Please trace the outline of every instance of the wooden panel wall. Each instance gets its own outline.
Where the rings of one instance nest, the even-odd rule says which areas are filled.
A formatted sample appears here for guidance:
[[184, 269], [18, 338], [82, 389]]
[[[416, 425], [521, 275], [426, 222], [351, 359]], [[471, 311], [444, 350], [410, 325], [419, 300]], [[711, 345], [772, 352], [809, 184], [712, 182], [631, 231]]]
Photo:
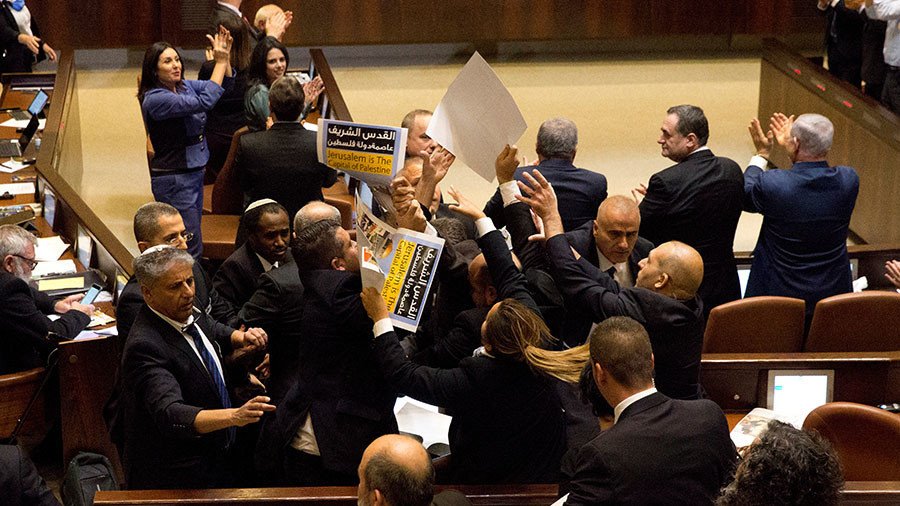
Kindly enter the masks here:
[[[440, 43], [614, 39], [669, 36], [710, 35], [729, 37], [736, 35], [795, 35], [823, 33], [825, 20], [810, 0], [696, 0], [692, 2], [677, 2], [670, 0], [446, 0], [439, 2], [428, 0], [277, 0], [278, 4], [295, 13], [295, 22], [286, 39], [289, 45], [317, 46], [363, 44]], [[162, 39], [188, 47], [201, 47], [205, 42], [201, 32], [183, 25], [183, 6], [194, 10], [212, 7], [214, 0], [29, 0], [29, 7], [42, 27], [48, 42], [55, 48], [143, 47]], [[242, 10], [251, 22], [257, 8], [272, 0], [244, 0]]]

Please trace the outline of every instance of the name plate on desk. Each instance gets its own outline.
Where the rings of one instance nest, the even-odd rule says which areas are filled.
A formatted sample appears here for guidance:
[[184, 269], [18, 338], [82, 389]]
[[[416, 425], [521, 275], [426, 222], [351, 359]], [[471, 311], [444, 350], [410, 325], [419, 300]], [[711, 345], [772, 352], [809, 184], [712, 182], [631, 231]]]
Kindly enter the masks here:
[[38, 290], [52, 297], [61, 297], [86, 292], [94, 283], [102, 285], [104, 282], [102, 274], [94, 270], [89, 270], [80, 273], [47, 277], [36, 280]]

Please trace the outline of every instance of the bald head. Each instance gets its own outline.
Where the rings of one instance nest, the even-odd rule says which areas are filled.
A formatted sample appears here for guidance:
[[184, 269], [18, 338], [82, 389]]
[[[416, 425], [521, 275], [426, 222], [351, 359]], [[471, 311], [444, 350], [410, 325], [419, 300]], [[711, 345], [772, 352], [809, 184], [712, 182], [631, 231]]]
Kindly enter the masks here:
[[650, 252], [647, 258], [641, 261], [636, 285], [656, 291], [680, 300], [685, 300], [694, 297], [703, 278], [704, 271], [702, 258], [696, 250], [687, 244], [677, 241], [670, 241], [659, 246]]
[[593, 232], [596, 244], [601, 253], [612, 263], [616, 264], [626, 262], [637, 242], [640, 225], [640, 211], [634, 199], [621, 195], [615, 195], [609, 197], [602, 202], [598, 209], [597, 217], [594, 223]]
[[358, 471], [360, 482], [358, 492], [359, 504], [366, 505], [376, 503], [376, 499], [386, 504], [394, 506], [428, 506], [433, 498], [434, 470], [429, 456], [421, 444], [408, 436], [389, 434], [378, 438], [369, 445], [362, 456]]
[[318, 221], [329, 219], [339, 222], [341, 221], [341, 216], [340, 212], [336, 207], [321, 201], [311, 201], [300, 209], [295, 215], [293, 223], [294, 233], [305, 228], [309, 225]]
[[256, 13], [254, 20], [254, 26], [260, 30], [265, 31], [266, 23], [269, 18], [279, 13], [283, 12], [283, 9], [274, 4], [266, 4], [259, 8]]

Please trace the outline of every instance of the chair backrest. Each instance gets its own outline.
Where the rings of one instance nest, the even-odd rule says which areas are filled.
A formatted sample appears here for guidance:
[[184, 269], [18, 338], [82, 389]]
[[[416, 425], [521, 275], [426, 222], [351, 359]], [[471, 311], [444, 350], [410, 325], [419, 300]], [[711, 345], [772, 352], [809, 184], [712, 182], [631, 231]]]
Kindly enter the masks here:
[[866, 405], [846, 402], [835, 402], [826, 404], [815, 409], [808, 415], [803, 425], [804, 429], [815, 430], [832, 444], [842, 464], [846, 481], [900, 481], [900, 414], [894, 414], [881, 409]]
[[213, 214], [223, 214], [240, 215], [243, 210], [243, 193], [234, 172], [234, 164], [239, 145], [240, 137], [250, 131], [246, 126], [235, 131], [228, 154], [224, 163], [216, 178], [213, 188], [211, 208]]
[[354, 228], [352, 221], [352, 215], [355, 209], [355, 197], [350, 192], [345, 182], [339, 179], [335, 184], [327, 188], [323, 188], [323, 198], [325, 202], [337, 208], [341, 214], [341, 223], [343, 228], [350, 230]]
[[730, 302], [716, 307], [711, 310], [704, 337], [703, 353], [788, 353], [801, 351], [803, 338], [805, 302], [800, 299], [775, 296], [758, 296]]
[[[23, 414], [29, 402], [38, 390], [46, 371], [43, 367], [4, 375], [0, 375], [0, 439], [6, 440], [11, 436], [17, 424], [18, 420]], [[47, 428], [44, 407], [44, 395], [43, 394], [37, 400], [28, 416], [27, 423], [24, 428], [25, 432], [30, 433], [34, 432], [37, 440], [41, 439]]]
[[879, 351], [900, 351], [900, 293], [883, 291], [866, 291], [866, 292], [843, 294], [822, 299], [816, 305], [804, 350], [810, 352], [856, 352]]

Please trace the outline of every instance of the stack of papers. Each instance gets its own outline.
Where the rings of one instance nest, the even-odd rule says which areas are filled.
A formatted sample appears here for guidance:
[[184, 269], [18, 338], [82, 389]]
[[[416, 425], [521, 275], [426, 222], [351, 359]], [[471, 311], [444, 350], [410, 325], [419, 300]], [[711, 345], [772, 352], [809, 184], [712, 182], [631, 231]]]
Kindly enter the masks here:
[[438, 412], [437, 407], [406, 397], [397, 398], [394, 409], [399, 429], [404, 432], [422, 437], [423, 445], [427, 448], [435, 443], [449, 444], [449, 429], [452, 417]]
[[39, 261], [37, 266], [32, 271], [32, 278], [38, 278], [56, 275], [69, 274], [77, 272], [76, 266], [73, 260], [58, 260], [56, 261]]
[[37, 244], [35, 248], [35, 260], [39, 262], [49, 262], [58, 260], [65, 252], [69, 246], [58, 236], [54, 236], [52, 237], [43, 237], [37, 239]]
[[26, 182], [24, 183], [18, 183], [0, 184], [0, 194], [7, 193], [7, 192], [12, 195], [33, 194], [35, 193], [35, 184], [32, 182]]
[[0, 172], [7, 173], [13, 173], [30, 166], [32, 163], [25, 163], [11, 159], [0, 164]]
[[[0, 126], [5, 127], [9, 127], [19, 129], [25, 129], [28, 125], [31, 119], [25, 120], [19, 120], [12, 118], [1, 123], [0, 122]], [[38, 129], [42, 131], [45, 127], [46, 119], [39, 119], [39, 124]]]

